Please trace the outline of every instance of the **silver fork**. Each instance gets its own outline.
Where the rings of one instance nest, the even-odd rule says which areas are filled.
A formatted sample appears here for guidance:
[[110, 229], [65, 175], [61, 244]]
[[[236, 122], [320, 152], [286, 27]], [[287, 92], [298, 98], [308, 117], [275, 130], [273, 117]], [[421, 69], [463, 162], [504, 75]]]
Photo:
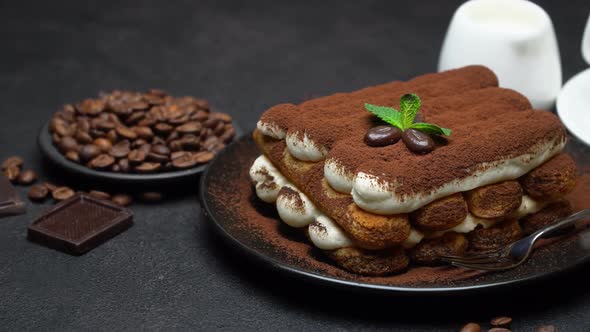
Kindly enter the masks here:
[[576, 222], [586, 219], [590, 217], [590, 209], [585, 209], [564, 218], [560, 219], [555, 223], [539, 230], [511, 244], [504, 248], [484, 254], [468, 256], [441, 256], [440, 259], [455, 266], [479, 270], [484, 270], [495, 271], [511, 269], [523, 263], [530, 257], [534, 243], [539, 239], [551, 235], [560, 230], [573, 226], [581, 227]]

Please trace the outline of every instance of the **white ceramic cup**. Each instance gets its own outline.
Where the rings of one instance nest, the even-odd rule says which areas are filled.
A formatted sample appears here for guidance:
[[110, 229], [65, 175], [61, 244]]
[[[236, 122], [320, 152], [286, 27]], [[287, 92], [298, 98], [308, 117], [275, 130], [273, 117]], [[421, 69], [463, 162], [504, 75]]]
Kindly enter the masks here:
[[545, 11], [534, 3], [524, 0], [471, 0], [460, 6], [456, 11], [452, 19], [445, 38], [440, 55], [438, 70], [441, 71], [478, 63], [487, 66], [498, 75], [500, 86], [516, 90], [528, 97], [535, 109], [551, 109], [562, 85], [562, 77], [559, 51], [551, 19]]
[[584, 31], [581, 49], [582, 47], [582, 54], [586, 62], [590, 65], [590, 15], [589, 15], [586, 26]]

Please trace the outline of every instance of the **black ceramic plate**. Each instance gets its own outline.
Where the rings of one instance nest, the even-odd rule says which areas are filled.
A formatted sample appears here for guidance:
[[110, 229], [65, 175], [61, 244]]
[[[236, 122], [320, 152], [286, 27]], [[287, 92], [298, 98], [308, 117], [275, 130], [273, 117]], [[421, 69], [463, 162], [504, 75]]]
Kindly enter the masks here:
[[[151, 174], [128, 174], [94, 170], [66, 159], [57, 149], [52, 142], [47, 123], [41, 129], [38, 136], [38, 144], [43, 155], [57, 166], [67, 171], [77, 175], [103, 181], [110, 183], [149, 186], [165, 185], [173, 183], [179, 183], [186, 180], [194, 179], [200, 175], [206, 168], [206, 164], [185, 170], [164, 172]], [[242, 133], [240, 129], [234, 124], [236, 131], [236, 137], [239, 137]]]
[[[380, 278], [368, 278], [348, 273], [335, 267], [316, 249], [311, 247], [303, 234], [286, 226], [280, 222], [273, 205], [263, 203], [256, 198], [248, 176], [249, 166], [260, 153], [249, 135], [231, 144], [213, 160], [201, 178], [200, 193], [202, 209], [223, 236], [238, 248], [270, 266], [296, 276], [322, 283], [387, 293], [418, 293], [441, 294], [478, 291], [529, 282], [563, 272], [588, 261], [590, 256], [590, 231], [585, 231], [553, 242], [537, 249], [529, 261], [520, 267], [504, 272], [486, 274], [452, 267], [423, 267], [411, 269], [404, 275]], [[573, 141], [568, 147], [569, 151], [586, 170], [590, 164], [590, 148]], [[577, 190], [589, 190], [587, 186]]]

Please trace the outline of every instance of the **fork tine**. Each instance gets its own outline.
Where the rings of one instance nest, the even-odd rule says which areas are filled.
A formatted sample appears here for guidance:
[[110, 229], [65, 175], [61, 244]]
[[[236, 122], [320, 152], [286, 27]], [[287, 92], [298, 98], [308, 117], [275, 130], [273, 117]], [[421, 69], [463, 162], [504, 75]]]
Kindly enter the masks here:
[[459, 267], [476, 270], [495, 271], [499, 271], [506, 270], [512, 268], [516, 266], [515, 264], [505, 264], [501, 265], [495, 264], [466, 264], [455, 262], [451, 262], [452, 265]]
[[478, 256], [470, 257], [469, 256], [465, 257], [453, 256], [451, 257], [447, 256], [443, 256], [445, 257], [441, 257], [441, 260], [451, 263], [455, 262], [467, 264], [471, 264], [490, 263], [497, 262], [501, 257]]

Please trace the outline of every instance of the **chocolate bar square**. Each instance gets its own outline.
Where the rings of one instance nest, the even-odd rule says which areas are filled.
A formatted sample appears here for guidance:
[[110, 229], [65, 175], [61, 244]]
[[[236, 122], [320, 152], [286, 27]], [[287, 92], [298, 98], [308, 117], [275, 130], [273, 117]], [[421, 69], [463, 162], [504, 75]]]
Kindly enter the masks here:
[[133, 222], [133, 215], [131, 211], [103, 200], [97, 199], [85, 194], [77, 194], [71, 198], [58, 204], [36, 220], [28, 228], [28, 240], [74, 255], [80, 255], [103, 243], [132, 226]]
[[24, 202], [20, 199], [15, 189], [6, 177], [0, 174], [0, 217], [16, 215], [22, 214], [26, 211]]

